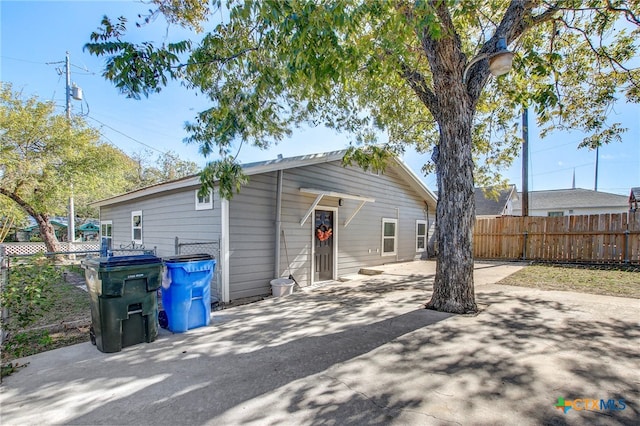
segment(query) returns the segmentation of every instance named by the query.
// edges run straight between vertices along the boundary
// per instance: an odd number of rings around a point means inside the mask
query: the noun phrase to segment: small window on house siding
[[[209,190],[208,194],[204,196],[199,195],[199,190],[195,190],[195,210],[202,210],[213,209],[213,191]]]
[[[142,244],[142,229],[143,225],[142,218],[142,211],[135,211],[131,213],[132,221],[132,241],[137,244]]]
[[[112,221],[101,221],[100,223],[101,237],[102,238],[112,239],[112,234],[113,236],[112,230],[113,224],[112,226]]]
[[[396,255],[397,251],[397,219],[382,218],[382,256]]]
[[[423,252],[426,250],[427,238],[426,233],[427,235],[427,222],[424,220],[416,220],[416,252]]]
[[[562,211],[549,211],[548,213],[548,217],[560,217],[564,216],[564,212]]]

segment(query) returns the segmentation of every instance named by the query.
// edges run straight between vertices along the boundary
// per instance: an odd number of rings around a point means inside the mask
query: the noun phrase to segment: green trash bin
[[[161,286],[162,259],[152,255],[137,255],[135,256],[118,256],[87,259],[82,264],[84,269],[91,305],[92,327],[91,340],[102,353],[119,352],[122,348],[140,343],[154,341],[158,334],[157,313],[158,315],[157,290]]]

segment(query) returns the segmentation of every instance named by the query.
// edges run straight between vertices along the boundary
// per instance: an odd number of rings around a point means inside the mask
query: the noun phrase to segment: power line
[[[126,134],[121,131],[114,128],[90,116],[86,117],[91,119],[95,121],[105,127],[108,128],[113,131],[120,134],[125,137],[137,143],[162,154],[168,155],[168,152],[165,152],[145,143],[134,138]]]
[[[572,142],[564,143],[565,144],[556,145],[549,147],[541,149],[531,152],[532,154],[556,149],[566,146],[575,144],[578,142],[573,141]]]
[[[28,60],[1,55],[0,57],[4,59],[7,59],[22,62],[34,64],[43,65],[47,65],[48,63],[43,62],[39,62]]]
[[[563,171],[570,170],[576,168],[584,167],[588,166],[592,166],[593,163],[585,163],[583,164],[569,167],[546,172],[540,173],[535,174],[535,176],[545,175],[549,174],[558,173]]]

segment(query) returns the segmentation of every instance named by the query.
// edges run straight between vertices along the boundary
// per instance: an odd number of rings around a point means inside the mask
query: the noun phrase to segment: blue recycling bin
[[[210,288],[214,273],[216,262],[210,255],[197,254],[178,256],[164,259],[167,272],[162,285],[161,295],[162,303],[168,322],[168,329],[173,332],[184,332],[191,329],[209,325],[211,311]]]

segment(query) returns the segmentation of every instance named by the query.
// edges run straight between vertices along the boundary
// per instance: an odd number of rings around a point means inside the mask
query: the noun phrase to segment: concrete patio
[[[495,285],[497,281],[523,267],[519,264],[476,263],[476,292],[481,311],[477,316],[457,316],[421,309],[430,296],[436,263],[425,261],[384,266],[382,274],[297,292],[290,296],[214,312],[212,325],[180,334],[162,333],[156,342],[129,347],[115,354],[103,354],[88,342],[22,359],[30,365],[4,380],[0,389],[1,423],[5,425],[46,424],[114,424],[157,425],[244,424],[254,425],[306,424],[505,424],[638,424],[640,389],[640,300]],[[571,411],[565,413],[554,406],[559,399],[625,399],[625,410]]]

